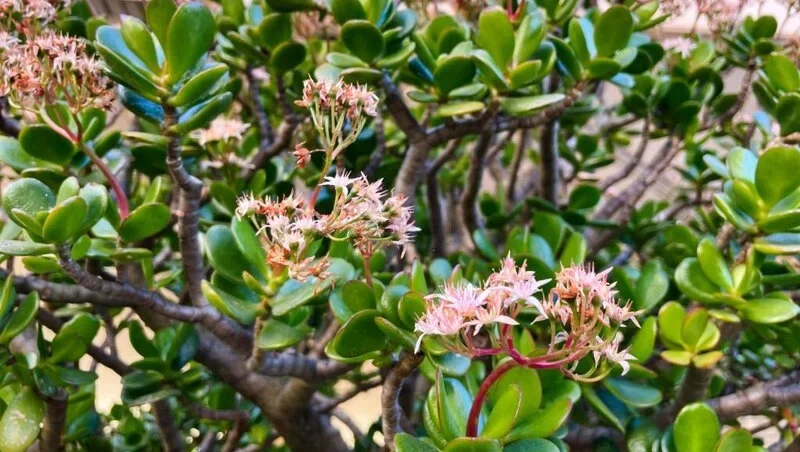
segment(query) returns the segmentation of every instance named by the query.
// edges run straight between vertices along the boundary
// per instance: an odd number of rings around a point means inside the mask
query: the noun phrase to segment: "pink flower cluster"
[[[196,135],[196,139],[201,146],[214,142],[226,142],[233,141],[238,142],[242,140],[244,134],[249,129],[249,123],[243,123],[240,119],[232,118],[218,117],[211,122],[208,128],[199,131]]]
[[[45,23],[51,22],[55,19],[59,9],[68,7],[71,3],[71,0],[0,0],[0,22],[6,23],[11,22],[15,22],[18,27],[28,28],[34,25],[34,22]]]
[[[258,228],[267,253],[267,263],[277,272],[287,269],[291,277],[302,281],[310,276],[324,277],[327,264],[325,258],[317,259],[309,254],[308,245],[315,240],[324,237],[334,240],[350,240],[364,256],[369,257],[379,248],[393,244],[405,247],[413,240],[413,235],[418,229],[413,224],[411,207],[406,206],[404,197],[400,195],[386,197],[381,182],[370,183],[364,176],[352,178],[345,174],[327,178],[325,184],[337,188],[334,203],[331,214],[320,214],[308,206],[302,197],[293,195],[279,201],[267,199],[261,200],[250,196],[239,199],[236,215],[240,217],[250,217]]]
[[[417,345],[418,349],[425,335],[436,336],[438,341],[450,350],[469,356],[478,356],[506,354],[521,365],[533,368],[557,368],[573,378],[585,381],[594,381],[607,375],[612,368],[604,363],[619,364],[626,373],[629,369],[629,361],[634,359],[626,349],[620,349],[623,336],[618,330],[628,322],[639,326],[636,316],[641,313],[630,310],[630,303],[623,305],[615,300],[616,292],[607,280],[608,270],[597,274],[591,267],[573,266],[564,268],[556,275],[555,286],[546,297],[540,300],[535,296],[548,281],[537,281],[534,273],[516,265],[510,256],[504,260],[502,268],[491,275],[480,288],[466,282],[445,284],[441,294],[428,295],[426,312],[418,319],[415,330],[421,333]],[[509,327],[518,324],[516,317],[525,307],[534,308],[539,315],[533,322],[546,320],[550,322],[551,339],[547,352],[533,357],[523,356],[514,346]],[[472,337],[485,327],[493,346],[486,348],[475,347]],[[590,370],[577,374],[577,363],[590,354],[595,362]],[[491,328],[498,323],[500,328]]]
[[[100,61],[87,53],[86,42],[79,38],[59,34],[48,29],[39,35],[27,37],[24,41],[18,39],[7,33],[0,35],[0,40],[4,45],[0,50],[0,68],[4,77],[0,81],[0,95],[7,96],[12,103],[21,108],[36,110],[43,105],[49,105],[63,100],[74,113],[89,107],[110,108],[114,99],[113,84],[103,73]]]
[[[303,167],[308,164],[311,152],[325,152],[327,162],[335,159],[344,149],[355,141],[366,123],[368,117],[375,117],[378,113],[378,97],[365,86],[345,83],[341,80],[334,82],[323,80],[315,81],[309,78],[304,83],[302,99],[295,101],[296,105],[309,110],[314,126],[318,133],[323,149],[310,150],[304,146],[305,142],[298,144],[294,153],[298,161],[298,166]]]
[[[518,268],[510,255],[504,261],[500,270],[491,274],[482,286],[477,286],[465,281],[445,284],[441,292],[426,296],[426,311],[416,322],[415,330],[421,333],[416,346],[418,352],[423,337],[427,335],[446,336],[457,336],[447,344],[454,350],[468,355],[475,350],[470,335],[477,335],[482,327],[488,327],[494,324],[517,325],[515,318],[523,306],[541,306],[541,302],[534,297],[549,280],[537,281],[534,272],[526,270],[525,264]]]

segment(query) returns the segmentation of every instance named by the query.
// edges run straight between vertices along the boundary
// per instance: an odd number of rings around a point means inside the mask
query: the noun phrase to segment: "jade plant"
[[[102,450],[496,452],[591,450],[730,452],[799,449],[800,338],[800,71],[796,36],[756,1],[629,0],[607,3],[571,0],[292,0],[146,1],[141,16],[97,17],[85,0],[0,0],[0,402],[0,451]],[[687,11],[697,15],[686,35],[665,37],[667,23]],[[349,401],[358,395],[366,404],[354,409]]]

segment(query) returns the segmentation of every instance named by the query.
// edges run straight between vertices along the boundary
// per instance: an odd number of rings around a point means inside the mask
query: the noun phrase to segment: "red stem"
[[[107,180],[117,199],[121,219],[124,220],[129,214],[129,207],[127,195],[114,174],[111,171],[102,159],[87,145],[83,145],[83,150],[94,164],[101,172]]]
[[[478,437],[478,422],[483,404],[491,387],[497,380],[514,367],[519,364],[512,359],[493,369],[492,371],[482,383],[473,401],[469,414],[466,427],[466,437]]]

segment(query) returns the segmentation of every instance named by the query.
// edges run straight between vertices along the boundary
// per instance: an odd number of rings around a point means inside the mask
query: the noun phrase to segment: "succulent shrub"
[[[293,0],[147,1],[143,16],[95,17],[84,0],[0,0],[0,362],[0,451],[133,450],[488,452],[603,450],[702,452],[798,450],[796,407],[800,402],[800,307],[800,74],[797,37],[770,15],[743,16],[745,2],[669,0],[602,2],[567,0]],[[118,375],[123,385],[112,408],[99,410],[101,366]],[[698,14],[692,34],[664,39],[662,24],[689,8]],[[372,394],[372,423],[365,428],[349,417],[346,402],[364,392]],[[764,427],[744,420],[759,415]],[[130,342],[133,357],[119,350]]]

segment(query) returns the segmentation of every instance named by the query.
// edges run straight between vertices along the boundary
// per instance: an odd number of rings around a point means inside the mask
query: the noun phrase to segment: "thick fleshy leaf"
[[[277,46],[274,51],[269,62],[270,67],[278,73],[282,74],[290,71],[302,64],[306,57],[307,49],[305,45],[296,41],[287,41]]]
[[[512,385],[505,390],[492,408],[480,434],[482,437],[499,439],[504,437],[512,428],[516,423],[522,403],[522,393],[518,385]]]
[[[755,176],[758,163],[758,157],[751,151],[744,148],[738,147],[731,150],[726,159],[726,165],[731,177],[741,179],[752,182],[755,182]]]
[[[514,442],[505,446],[503,450],[505,452],[558,452],[560,449],[553,443],[545,439],[537,438],[533,439],[527,439]]]
[[[153,73],[157,73],[161,70],[153,36],[142,21],[134,16],[122,15],[120,19],[120,31],[124,41],[128,48],[142,60]]]
[[[683,349],[682,344],[681,331],[686,313],[684,307],[675,301],[664,304],[659,311],[658,318],[658,330],[661,341],[669,348],[678,348]]]
[[[24,452],[37,439],[40,429],[40,423],[45,413],[45,404],[34,392],[31,388],[23,387],[21,391],[13,396],[0,419],[0,450],[7,452]]]
[[[385,335],[375,323],[375,319],[379,314],[377,310],[363,310],[353,315],[340,329],[332,341],[326,346],[326,352],[331,358],[346,362],[361,362],[376,356],[387,346],[387,340]]]
[[[683,260],[676,270],[674,278],[679,289],[688,297],[696,301],[711,303],[717,302],[713,295],[719,291],[718,287],[706,276],[701,265],[696,258],[688,258]]]
[[[588,384],[583,384],[581,387],[581,391],[584,398],[595,412],[615,428],[621,432],[625,432],[625,428],[622,421],[617,416],[603,401],[598,395],[592,386]]]
[[[497,440],[485,438],[468,438],[458,438],[452,441],[445,447],[444,452],[502,452],[503,448]]]
[[[748,300],[741,311],[745,318],[756,323],[768,324],[784,322],[793,319],[800,313],[800,309],[794,301],[782,298],[761,298],[757,299]]]
[[[522,367],[515,367],[503,375],[492,387],[489,392],[489,400],[495,403],[503,393],[504,389],[514,384],[518,385],[523,395],[523,402],[520,411],[520,418],[525,418],[531,415],[537,411],[541,404],[542,396],[542,386],[538,374],[535,370]]]
[[[204,295],[212,306],[213,306],[221,312],[230,317],[243,324],[251,324],[255,319],[257,312],[260,308],[258,304],[250,301],[239,298],[238,296],[227,292],[221,288],[213,286],[206,281],[202,281],[201,286]]]
[[[601,14],[596,23],[594,33],[594,40],[597,47],[597,54],[602,57],[612,56],[616,51],[624,48],[627,44],[633,32],[633,19],[631,14],[627,7],[620,5],[615,5],[610,8]]]
[[[734,452],[751,450],[753,446],[753,439],[751,434],[748,430],[741,428],[734,428],[729,430],[721,437],[714,450],[714,452]]]
[[[167,43],[167,34],[170,22],[177,8],[176,3],[172,0],[150,0],[146,6],[146,19],[149,27],[160,41],[163,48]]]
[[[507,68],[511,62],[514,51],[514,30],[507,13],[501,8],[495,7],[482,10],[479,18],[478,27],[478,32],[475,39],[479,46],[484,49],[489,53],[496,64],[502,69]]]
[[[125,44],[121,31],[115,27],[104,25],[97,29],[95,47],[110,71],[110,76],[116,81],[134,90],[144,97],[150,100],[156,100],[166,92],[155,83],[155,75],[148,69],[146,64]]]
[[[604,382],[605,387],[625,404],[638,408],[644,408],[654,406],[660,403],[662,399],[662,393],[658,389],[648,385],[621,378],[606,378]]]
[[[555,434],[564,424],[569,416],[573,406],[573,402],[570,397],[564,396],[554,400],[541,409],[537,411],[522,422],[517,424],[505,438],[506,441],[513,441],[521,439],[549,437]]]
[[[713,450],[720,436],[720,423],[715,413],[706,405],[702,403],[697,403],[686,406],[682,409],[675,420],[673,439],[677,452],[707,452]]]
[[[681,329],[681,339],[683,344],[692,351],[694,351],[701,337],[706,330],[710,317],[705,309],[693,309],[686,314]]]
[[[223,64],[220,64],[211,66],[192,76],[178,91],[174,96],[167,100],[170,105],[179,107],[193,104],[200,100],[217,92],[220,86],[228,80],[228,67]]]
[[[229,92],[225,92],[192,107],[188,109],[179,116],[177,125],[173,126],[178,133],[185,134],[193,130],[206,127],[218,116],[229,109],[232,103],[233,95]]]
[[[515,37],[515,42],[513,54],[513,62],[515,66],[520,64],[532,56],[539,47],[547,31],[542,14],[537,9],[527,13],[520,24]]]
[[[282,43],[288,41],[292,36],[292,24],[291,15],[282,13],[274,13],[265,16],[259,24],[258,29],[262,44],[268,49],[272,50]]]
[[[800,94],[794,93],[789,93],[781,96],[776,107],[775,116],[780,125],[780,135],[785,136],[793,133],[800,132]]]
[[[522,97],[506,98],[501,100],[501,107],[507,112],[513,115],[517,115],[526,114],[556,103],[564,99],[564,94],[558,93],[551,94],[546,94]]]
[[[650,260],[642,267],[640,275],[635,285],[634,289],[633,306],[635,310],[644,310],[648,311],[662,301],[669,288],[669,277],[663,269],[659,260]]]
[[[22,129],[19,136],[19,144],[26,153],[36,158],[61,165],[68,163],[78,150],[71,141],[46,125],[40,124],[35,124]]]
[[[64,324],[51,342],[51,354],[48,360],[53,363],[57,363],[75,361],[82,357],[91,343],[100,326],[100,321],[94,316],[84,313],[80,313]]]
[[[800,150],[796,147],[780,146],[768,149],[759,158],[755,176],[755,183],[759,193],[766,204],[771,206],[790,194],[800,186],[800,181],[797,177],[797,171],[800,166]]]
[[[165,49],[168,77],[169,82],[174,83],[180,80],[186,73],[195,66],[200,59],[211,48],[216,30],[216,25],[213,15],[202,3],[187,3],[180,6],[174,14],[169,24]]]
[[[238,248],[242,254],[252,266],[258,269],[262,277],[266,279],[270,273],[266,263],[266,253],[253,228],[247,220],[235,216],[232,220],[231,227],[232,234]]]
[[[629,353],[636,358],[637,362],[642,363],[646,362],[652,354],[655,346],[655,342],[657,334],[657,321],[656,317],[649,317],[643,322],[642,322],[640,330],[635,333],[631,341]]]
[[[445,96],[455,89],[468,84],[473,81],[476,70],[474,62],[468,57],[462,56],[451,56],[442,60],[438,63],[433,75],[436,86],[439,92]]]
[[[260,331],[256,340],[256,346],[261,349],[266,350],[275,350],[285,348],[294,344],[305,338],[311,329],[305,326],[299,327],[294,327],[275,319],[267,319],[264,323]]]
[[[435,447],[426,442],[404,432],[401,432],[394,436],[394,441],[397,452],[439,452],[439,450]]]
[[[441,105],[436,111],[436,116],[438,117],[445,118],[470,114],[482,111],[485,107],[485,103],[478,101],[457,101]]]
[[[135,242],[156,234],[165,228],[171,221],[171,212],[166,205],[159,203],[148,203],[140,206],[133,210],[127,218],[123,220],[118,229],[121,238],[129,242]]]
[[[88,212],[88,206],[85,200],[77,196],[68,199],[55,207],[48,215],[43,225],[43,237],[48,241],[55,243],[62,243],[76,236],[82,231],[85,219]]]
[[[54,253],[56,248],[51,245],[25,241],[9,240],[0,240],[0,255],[15,256],[36,256],[46,254]]]
[[[800,253],[800,233],[777,233],[766,236],[757,238],[752,246],[760,252],[767,254],[796,254]]]
[[[367,63],[371,63],[383,52],[384,44],[383,36],[378,28],[367,20],[350,20],[341,28],[341,39],[345,46],[356,56]]]
[[[766,73],[770,83],[780,90],[788,92],[791,92],[800,90],[800,72],[792,60],[786,56],[781,54],[773,54],[766,58],[763,64],[763,69]]]
[[[725,261],[713,240],[706,238],[700,241],[697,250],[697,259],[706,277],[718,286],[729,292],[733,287],[733,279]]]

